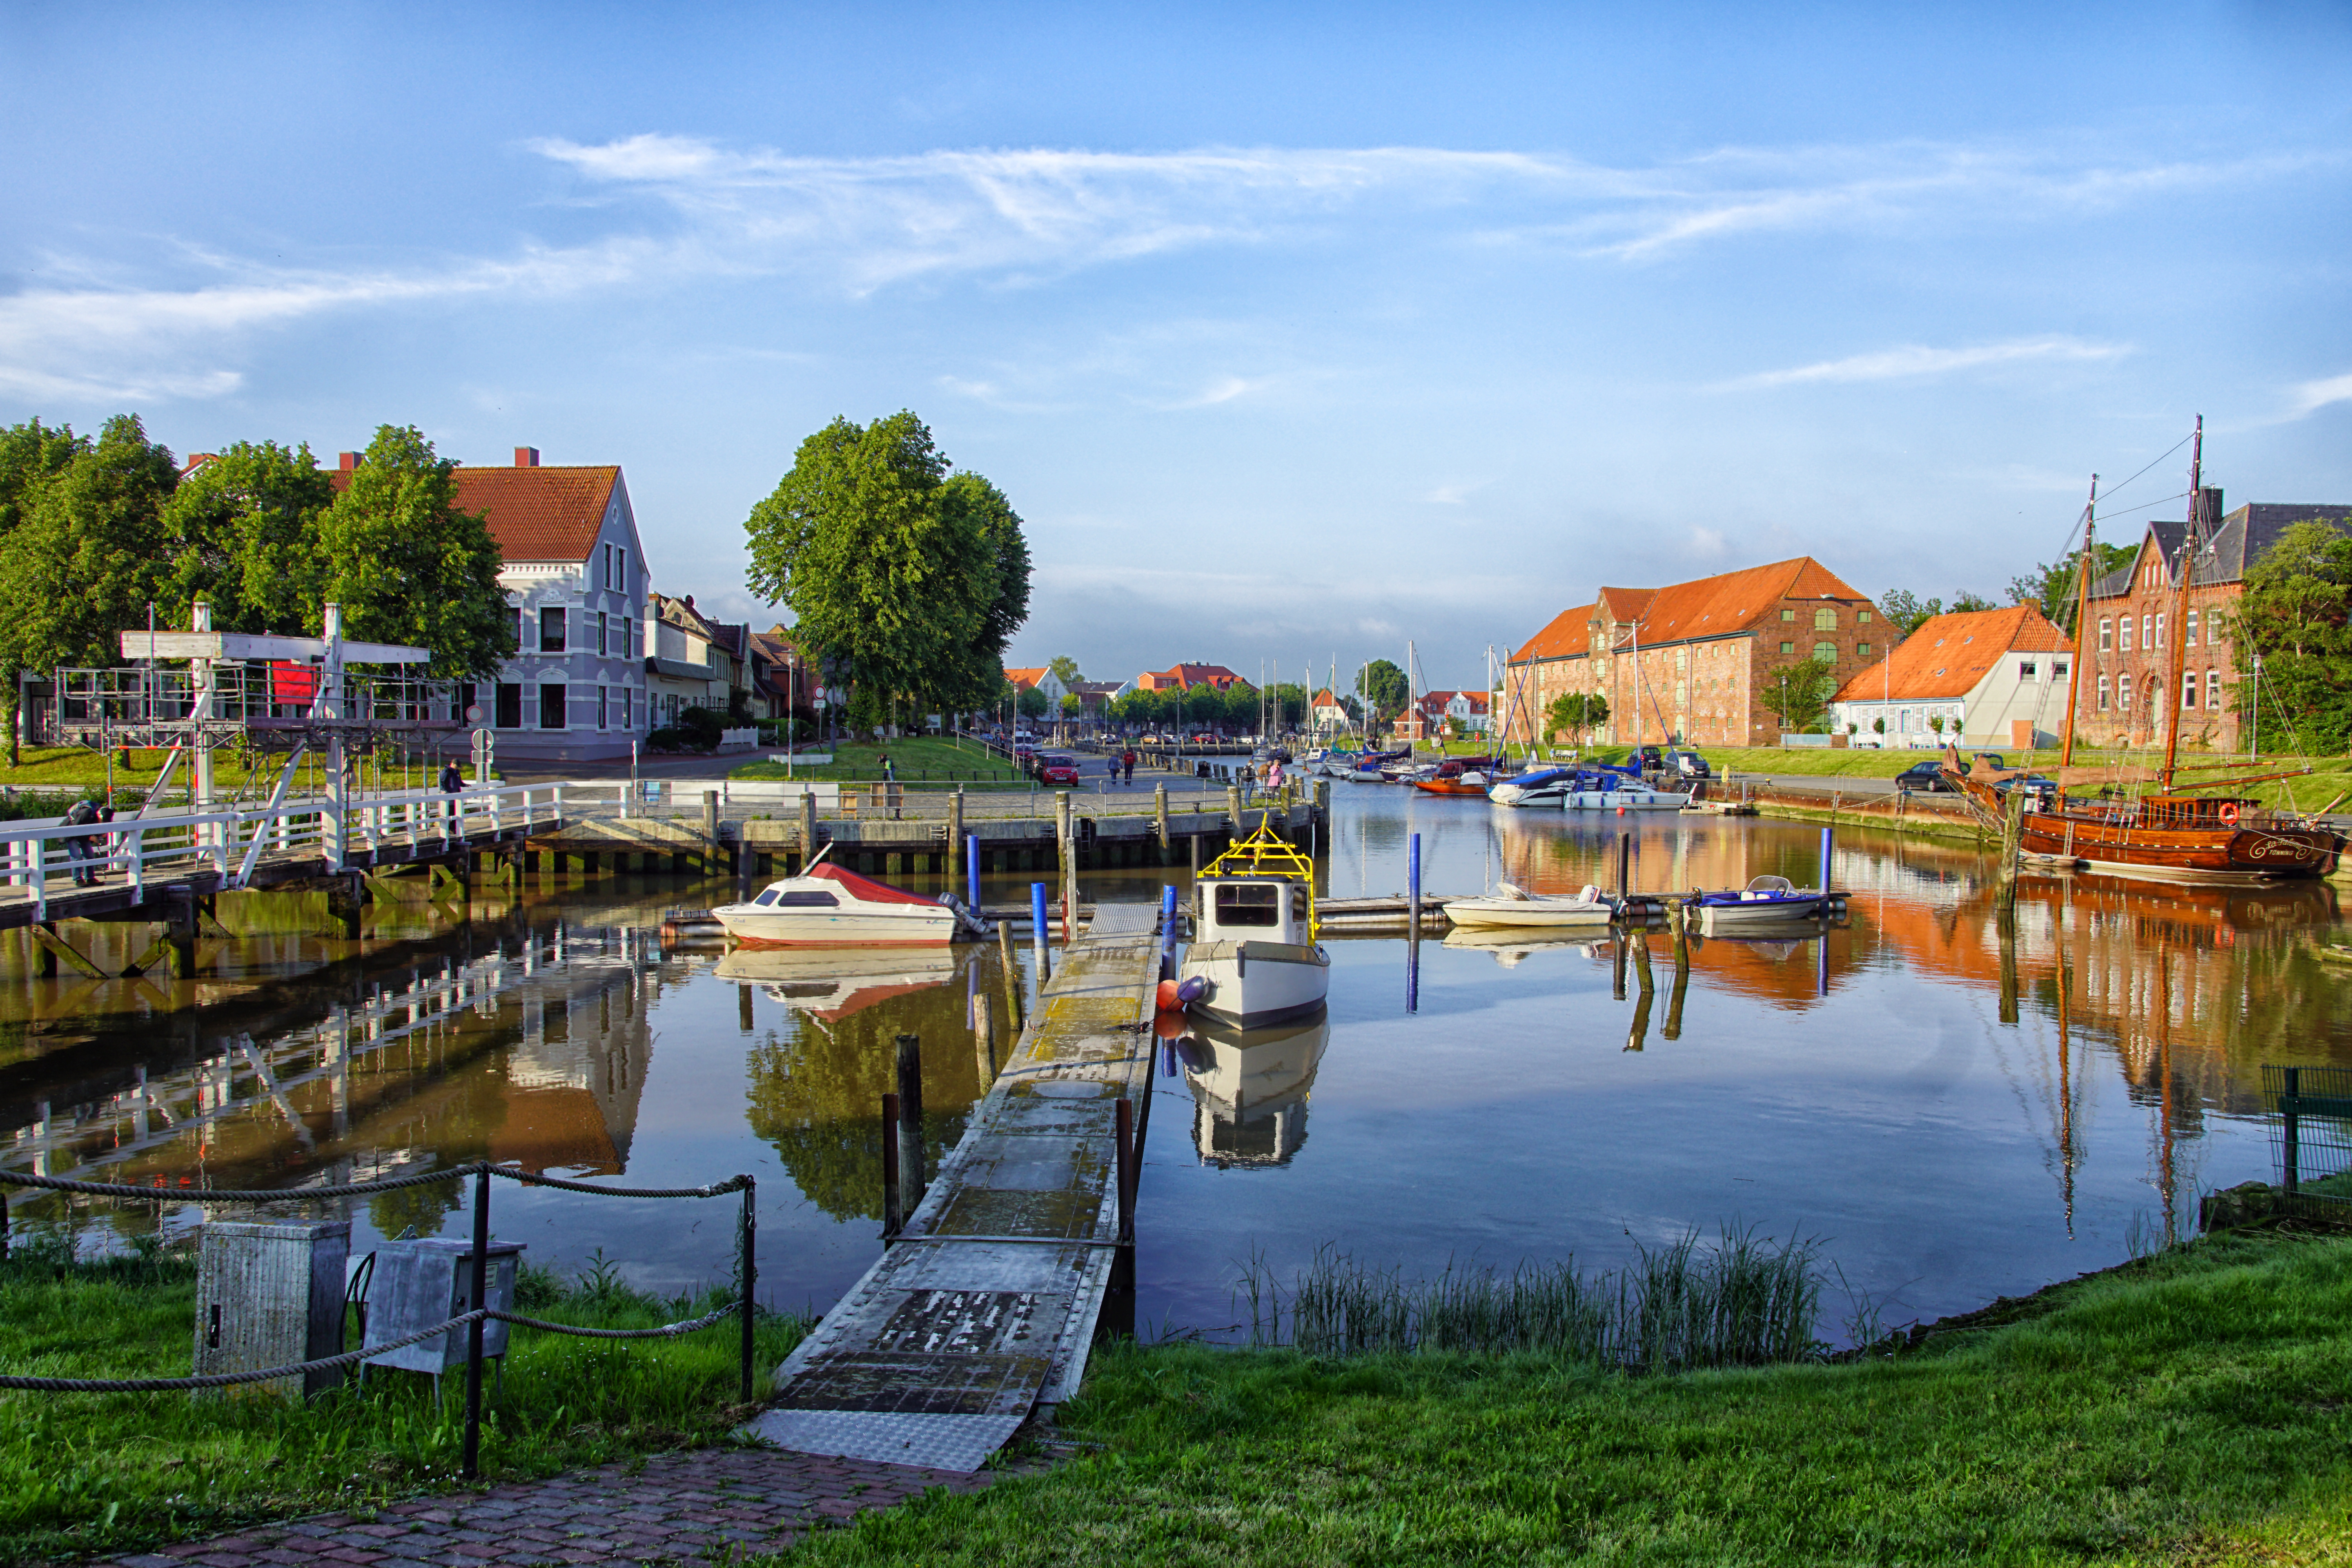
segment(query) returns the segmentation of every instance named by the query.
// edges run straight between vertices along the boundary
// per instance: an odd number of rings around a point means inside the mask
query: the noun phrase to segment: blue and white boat
[[[1700,911],[1702,931],[1708,934],[1815,917],[1829,910],[1834,896],[1822,889],[1797,889],[1785,877],[1758,876],[1744,889],[1694,893],[1689,900]]]
[[[1501,805],[1559,807],[1565,796],[1579,788],[1580,771],[1570,766],[1549,766],[1533,769],[1493,784],[1487,792],[1489,800]]]

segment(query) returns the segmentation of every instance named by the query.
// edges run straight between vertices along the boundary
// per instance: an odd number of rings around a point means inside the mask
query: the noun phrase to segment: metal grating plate
[[[765,1413],[744,1429],[748,1436],[800,1452],[969,1473],[977,1470],[1013,1435],[1028,1414],[992,1415],[920,1415],[776,1409]]]

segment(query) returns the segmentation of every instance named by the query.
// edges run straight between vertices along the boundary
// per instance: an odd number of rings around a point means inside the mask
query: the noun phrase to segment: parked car
[[[1937,758],[1919,763],[1897,774],[1895,780],[1897,793],[1958,793],[1958,785],[1944,775],[1942,759]],[[1963,773],[1971,771],[1969,763],[1964,761],[1960,766]]]
[[[2056,780],[2039,774],[2028,773],[2023,775],[1994,781],[1993,787],[1997,792],[2005,793],[2013,786],[2021,785],[2035,798],[2048,800],[2058,793],[2060,787]]]
[[[1048,754],[1039,758],[1037,776],[1040,782],[1048,785],[1076,785],[1079,782],[1080,773],[1077,762],[1074,757],[1059,754]]]
[[[1667,761],[1664,771],[1680,780],[1706,780],[1712,777],[1710,765],[1699,752],[1686,749],[1676,749],[1667,752]]]

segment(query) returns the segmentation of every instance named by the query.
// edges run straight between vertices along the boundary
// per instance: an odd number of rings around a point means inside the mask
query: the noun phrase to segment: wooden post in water
[[[749,1035],[754,1032],[755,1023],[752,995],[753,988],[750,984],[739,985],[739,1025],[742,1033]]]
[[[886,1093],[881,1097],[882,1117],[882,1150],[884,1207],[883,1235],[886,1243],[896,1237],[903,1227],[904,1209],[898,1152],[899,1101],[897,1094]]]
[[[1167,865],[1171,857],[1171,850],[1167,785],[1162,780],[1154,785],[1154,807],[1160,864]]]
[[[1023,1026],[1022,984],[1013,952],[1009,921],[1000,921],[997,927],[1003,975],[1008,1001],[1008,1026],[1016,1037]]]
[[[1242,792],[1238,784],[1229,784],[1226,790],[1230,826],[1229,843],[1241,837],[1244,834],[1242,813]]]
[[[965,848],[963,829],[964,791],[960,784],[949,802],[949,819],[945,870],[951,886],[957,868],[957,858]]]
[[[1624,832],[1620,835],[1619,844],[1617,888],[1618,895],[1622,900],[1630,896],[1630,868],[1632,847],[1632,836],[1630,832]]]
[[[800,874],[805,874],[812,859],[817,851],[816,828],[817,809],[814,791],[812,785],[802,794],[800,804]]]
[[[2003,805],[2000,872],[1997,902],[2005,918],[2013,918],[2016,879],[2021,849],[2021,822],[2025,791],[2021,783],[2013,783],[2008,791]]]
[[[1682,900],[1675,900],[1669,907],[1669,919],[1673,940],[1674,979],[1663,1036],[1670,1041],[1680,1038],[1682,1015],[1689,981],[1688,907]]]
[[[1626,996],[1627,934],[1622,926],[1612,928],[1612,1000],[1624,1000]]]
[[[701,791],[702,807],[702,837],[704,844],[702,875],[711,876],[719,850],[719,797],[715,790]]]
[[[984,1092],[993,1082],[998,1071],[998,1061],[991,996],[985,991],[975,994],[972,999],[976,1064],[981,1087]]]
[[[902,1033],[896,1037],[897,1074],[898,1086],[901,1180],[908,1215],[920,1206],[926,1189],[926,1164],[922,1126],[922,1097],[919,1037]]]
[[[1632,936],[1633,957],[1636,978],[1641,991],[1645,997],[1654,991],[1654,977],[1646,931],[1637,931]]]

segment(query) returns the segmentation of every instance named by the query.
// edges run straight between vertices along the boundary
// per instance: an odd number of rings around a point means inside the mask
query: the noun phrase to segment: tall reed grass
[[[1434,1279],[1407,1282],[1398,1271],[1370,1268],[1328,1245],[1285,1287],[1258,1256],[1247,1260],[1237,1297],[1248,1306],[1252,1344],[1284,1343],[1319,1356],[1430,1352],[1528,1352],[1630,1370],[1658,1372],[1796,1361],[1818,1357],[1826,1349],[1815,1337],[1824,1277],[1816,1239],[1759,1237],[1753,1229],[1725,1226],[1711,1244],[1694,1232],[1656,1249],[1637,1246],[1637,1260],[1626,1269],[1588,1273],[1570,1259],[1553,1266],[1521,1265],[1508,1273],[1450,1266]]]

